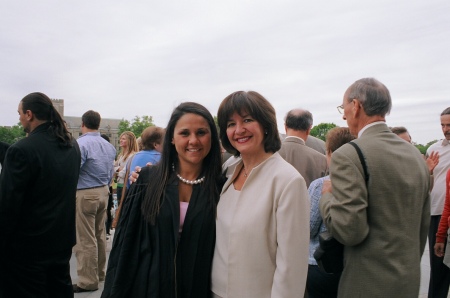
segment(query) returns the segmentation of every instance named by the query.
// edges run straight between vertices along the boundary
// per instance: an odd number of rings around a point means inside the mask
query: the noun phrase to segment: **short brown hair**
[[[162,143],[165,132],[166,131],[162,128],[157,126],[151,126],[147,128],[142,132],[141,137],[142,147],[143,145],[143,150],[154,150],[155,148],[154,144],[160,144]]]
[[[409,133],[405,127],[400,126],[398,127],[394,127],[390,128],[392,132],[396,134],[397,135],[404,133],[408,133],[409,135]]]
[[[351,135],[350,131],[348,127],[334,127],[327,132],[326,137],[326,149],[327,153],[331,153],[333,152],[343,145],[355,139],[355,137]]]
[[[99,113],[95,111],[91,110],[89,110],[82,115],[82,119],[81,119],[84,124],[88,129],[97,130],[98,130],[100,125],[101,119],[101,117]]]
[[[242,116],[247,113],[257,121],[260,123],[264,131],[264,148],[265,152],[277,152],[281,147],[281,142],[278,131],[275,110],[268,100],[266,99],[260,94],[254,91],[237,91],[227,96],[222,102],[218,110],[218,121],[220,132],[220,139],[224,148],[230,153],[236,156],[240,156],[240,152],[233,147],[228,139],[226,132],[227,128],[227,123],[230,118],[235,112]]]

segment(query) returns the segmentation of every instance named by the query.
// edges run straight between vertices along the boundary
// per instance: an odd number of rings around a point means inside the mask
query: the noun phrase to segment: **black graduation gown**
[[[135,298],[152,297],[163,297],[194,298],[211,297],[211,270],[215,241],[215,207],[219,198],[214,199],[214,207],[210,203],[202,184],[194,185],[181,236],[179,238],[179,211],[178,180],[174,174],[167,187],[155,225],[150,224],[143,219],[141,208],[148,181],[153,181],[154,170],[150,167],[144,167],[141,172],[139,179],[130,189],[124,202],[117,230],[116,230],[112,249],[110,254],[102,298],[113,297],[131,297]]]

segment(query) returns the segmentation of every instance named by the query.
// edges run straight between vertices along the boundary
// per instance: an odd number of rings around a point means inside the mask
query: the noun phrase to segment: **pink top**
[[[188,202],[180,202],[180,219],[179,234],[180,232],[181,234],[184,223],[187,211],[189,204]]]

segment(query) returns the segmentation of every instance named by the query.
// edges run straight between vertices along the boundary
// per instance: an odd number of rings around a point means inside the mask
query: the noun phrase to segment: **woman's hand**
[[[133,171],[129,177],[129,179],[130,185],[138,179],[140,171],[141,171],[141,167],[137,166],[136,166],[134,171]],[[148,166],[153,165],[151,164],[153,163],[149,162],[145,165]]]
[[[140,171],[141,171],[141,167],[137,166],[136,166],[134,171],[133,171],[129,177],[129,179],[130,185],[138,179]]]
[[[329,180],[324,180],[323,183],[322,192],[320,193],[324,194],[327,193],[331,193],[332,191],[332,185],[330,180],[328,179]]]

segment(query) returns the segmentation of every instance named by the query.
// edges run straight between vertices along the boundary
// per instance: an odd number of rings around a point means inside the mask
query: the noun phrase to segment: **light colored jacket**
[[[125,159],[123,155],[120,155],[118,159],[115,161],[114,165],[114,169],[116,172],[119,168],[120,169],[117,174],[117,183],[123,185],[125,182],[125,177],[128,165],[128,161],[129,163],[133,158],[135,154],[136,153],[130,153],[126,159]]]
[[[240,192],[229,233],[228,268],[228,284],[227,289],[228,297],[262,298],[267,297],[303,297],[305,288],[308,265],[309,227],[309,201],[305,181],[298,172],[277,153],[275,153],[249,173],[248,177]],[[229,187],[234,187],[232,183],[244,164],[239,161],[231,178],[225,183],[222,193],[226,192]],[[218,213],[218,221],[222,214]],[[216,237],[222,237],[219,233]]]

